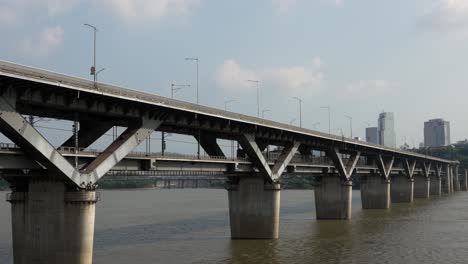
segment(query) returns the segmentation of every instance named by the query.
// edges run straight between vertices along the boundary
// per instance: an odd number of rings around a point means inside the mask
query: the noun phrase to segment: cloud
[[[224,62],[217,70],[215,74],[215,80],[218,85],[226,89],[235,91],[236,90],[241,89],[245,90],[249,88],[246,84],[246,80],[256,80],[260,78],[254,71],[242,68],[242,66],[233,59],[229,59],[224,61]]]
[[[85,0],[13,0],[0,0],[0,22],[3,22],[7,24],[16,24],[20,22],[25,20],[28,15],[33,13],[37,14],[38,13],[40,14],[44,12],[50,16],[57,16],[65,14],[84,1]]]
[[[23,41],[22,50],[26,55],[34,56],[38,57],[42,57],[50,55],[53,51],[60,47],[63,42],[64,32],[63,28],[59,26],[47,28],[40,32],[36,39],[26,39]]]
[[[303,0],[271,0],[271,3],[274,9],[283,14],[288,13],[295,11],[298,6],[301,2],[306,2]],[[320,0],[323,2],[331,3],[335,6],[338,7],[342,7],[344,4],[344,0]]]
[[[102,3],[105,7],[109,8],[113,13],[127,22],[138,22],[160,18],[171,14],[176,15],[184,15],[190,12],[190,10],[199,4],[200,0],[103,0]]]
[[[320,89],[323,78],[322,64],[320,58],[315,58],[309,66],[298,65],[285,67],[272,68],[268,68],[264,70],[254,70],[248,69],[242,66],[233,59],[226,60],[218,69],[215,74],[215,81],[219,87],[235,92],[253,91],[247,81],[250,79],[260,80],[262,84],[277,92],[285,93],[289,95],[308,94],[315,92]]]
[[[352,83],[347,86],[347,91],[352,94],[370,96],[379,96],[389,92],[394,89],[400,85],[398,83],[384,80],[361,80],[356,82]]]
[[[297,4],[299,0],[271,0],[272,2],[273,7],[279,12],[282,13],[288,13],[296,8]]]
[[[9,25],[16,24],[16,23],[18,20],[18,18],[14,11],[10,8],[5,6],[0,6],[0,23],[3,24]]]
[[[464,0],[437,0],[430,8],[426,9],[423,15],[418,18],[417,25],[420,30],[427,31],[448,31],[457,30],[468,26],[468,1]]]

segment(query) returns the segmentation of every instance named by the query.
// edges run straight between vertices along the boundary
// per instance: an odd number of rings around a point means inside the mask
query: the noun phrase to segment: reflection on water
[[[425,263],[466,263],[468,259],[468,192],[460,192],[453,195],[434,198],[427,200],[417,200],[412,204],[393,204],[390,210],[361,210],[359,192],[353,192],[353,212],[351,221],[315,221],[315,211],[312,191],[282,191],[280,230],[280,240],[230,240],[227,195],[225,190],[186,190],[156,190],[102,191],[102,199],[97,208],[95,240],[94,263],[224,263],[228,264],[245,263]],[[11,248],[11,225],[9,204],[3,201],[0,205],[0,263],[12,263]]]

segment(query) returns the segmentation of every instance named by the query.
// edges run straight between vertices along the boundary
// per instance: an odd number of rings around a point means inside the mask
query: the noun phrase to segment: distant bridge
[[[279,238],[280,177],[286,173],[320,174],[322,181],[314,188],[317,219],[351,219],[351,176],[357,174],[366,176],[361,186],[363,209],[389,208],[392,202],[412,202],[414,197],[424,198],[467,188],[467,173],[459,174],[458,162],[372,144],[240,114],[104,84],[6,62],[0,62],[0,131],[20,148],[5,145],[0,151],[0,175],[9,182],[13,191],[8,198],[12,205],[14,256],[15,263],[30,263],[32,259],[48,263],[91,263],[96,199],[95,186],[101,178],[114,170],[153,171],[216,171],[226,174],[231,226],[231,237],[236,238]],[[181,156],[131,152],[154,131],[159,131],[193,136],[209,156]],[[59,147],[53,146],[23,115],[75,121],[79,129]],[[125,131],[103,151],[90,151],[89,146],[115,126],[126,127]],[[242,148],[235,159],[226,157],[216,139],[236,140]],[[266,154],[269,145],[277,146],[280,152],[273,156]],[[323,152],[327,157],[313,157],[313,151]]]

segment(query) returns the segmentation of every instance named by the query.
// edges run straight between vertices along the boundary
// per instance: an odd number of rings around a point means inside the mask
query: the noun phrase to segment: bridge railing
[[[128,157],[143,157],[165,159],[163,158],[172,159],[179,159],[202,160],[211,161],[215,160],[224,161],[238,161],[247,162],[250,160],[246,157],[231,157],[217,156],[201,155],[199,156],[190,154],[168,153],[163,154],[159,152],[133,151],[128,154]],[[333,166],[333,163],[331,159],[325,156],[316,156],[296,154],[291,161],[294,163],[305,163],[312,164],[329,165]],[[94,155],[96,156],[103,152],[103,150],[84,148],[78,148],[78,153],[85,155]],[[0,150],[11,151],[17,151],[22,150],[16,144],[10,143],[0,143]],[[270,162],[276,162],[281,154],[278,152],[264,152],[263,154],[266,160]],[[74,155],[76,148],[74,147],[58,147],[57,149],[60,153]],[[357,164],[362,166],[367,164],[366,157],[361,157]],[[344,157],[342,162],[347,163],[350,158]]]

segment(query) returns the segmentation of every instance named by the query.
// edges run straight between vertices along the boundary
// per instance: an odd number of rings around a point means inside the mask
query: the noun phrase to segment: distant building
[[[439,118],[440,119],[434,119],[424,122],[424,145],[427,147],[432,147],[445,146],[450,145],[450,124],[449,122]]]
[[[379,113],[378,126],[378,130],[379,144],[388,147],[396,148],[396,137],[394,129],[394,114],[391,112],[384,112],[380,114]]]
[[[366,142],[375,144],[379,144],[378,135],[378,128],[376,127],[370,127],[366,128]]]

